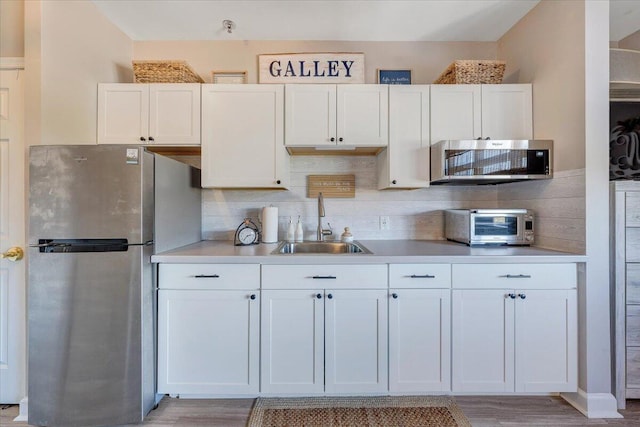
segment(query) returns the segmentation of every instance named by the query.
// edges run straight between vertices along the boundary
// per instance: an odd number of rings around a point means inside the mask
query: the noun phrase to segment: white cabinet
[[[231,84],[226,85],[214,84],[203,84],[202,89],[202,186],[224,188],[287,188],[289,177],[289,158],[283,143],[283,109],[284,89],[283,85]]]
[[[285,145],[292,147],[327,147],[336,146],[371,147],[386,146],[388,141],[388,85],[347,84],[343,85],[321,84],[291,84],[286,86],[285,95]]]
[[[396,393],[446,392],[450,390],[450,290],[451,280],[449,264],[390,264],[389,269],[390,297],[389,302],[389,392]]]
[[[336,265],[308,266],[264,265],[262,269],[263,285],[261,347],[261,392],[267,394],[366,393],[379,393],[387,391],[387,299],[386,266]],[[361,278],[353,282],[354,287],[343,286],[345,278],[357,277],[358,272],[362,272]],[[379,277],[372,282],[365,281],[368,275]]]
[[[499,84],[497,85],[431,85],[431,144],[436,143],[441,140],[472,139],[533,139],[532,84]]]
[[[460,392],[568,392],[577,390],[577,327],[576,268],[574,264],[498,264],[466,265],[452,265],[452,391]]]
[[[259,284],[260,276],[259,265],[161,264],[159,270],[158,313],[158,392],[176,395],[256,395],[259,390],[259,325],[260,299]]]
[[[135,144],[200,145],[200,84],[158,84],[98,84],[98,98],[97,143],[102,144]]]
[[[390,85],[389,90],[389,141],[387,149],[378,154],[378,189],[395,188],[421,188],[429,186],[429,148],[430,114],[429,85]]]

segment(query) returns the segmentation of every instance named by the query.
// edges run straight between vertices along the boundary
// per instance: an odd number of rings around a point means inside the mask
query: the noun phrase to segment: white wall
[[[38,92],[27,89],[27,111],[41,117],[35,122],[36,131],[28,130],[27,141],[28,145],[41,144],[96,144],[97,92],[97,82],[131,78],[132,41],[103,16],[92,2],[61,0],[53,1],[31,0],[26,3],[26,19],[25,56],[27,75],[27,86],[39,88]]]
[[[0,0],[0,57],[24,57],[24,0]]]

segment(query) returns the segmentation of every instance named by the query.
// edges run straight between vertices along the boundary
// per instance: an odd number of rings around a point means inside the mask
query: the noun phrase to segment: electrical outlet
[[[380,230],[388,230],[390,221],[389,216],[380,216],[379,219]]]

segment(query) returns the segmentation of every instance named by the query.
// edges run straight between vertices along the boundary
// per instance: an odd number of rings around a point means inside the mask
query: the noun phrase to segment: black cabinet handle
[[[526,298],[526,295],[522,293],[519,293],[518,296],[519,298],[524,299]]]
[[[335,142],[335,137],[331,137],[330,140],[331,142]]]
[[[434,275],[424,274],[426,275],[414,275],[408,276],[413,279],[420,278],[427,278],[429,279],[437,277]]]
[[[392,184],[395,184],[393,185],[397,184],[397,181],[396,180],[392,180]]]
[[[398,294],[396,293],[392,293],[392,298],[396,299],[398,298]]]
[[[510,293],[506,295],[507,297],[511,299],[515,299],[516,297],[516,295],[512,293]]]
[[[250,297],[251,300],[255,300],[256,299],[256,295],[255,294],[251,294]]]
[[[277,184],[281,184],[281,180],[277,180],[276,183]]]
[[[219,278],[220,276],[216,274],[210,275],[206,275],[203,274],[194,276],[196,278]]]
[[[533,277],[531,275],[519,274],[517,275],[507,274],[499,277],[508,278],[529,278]]]
[[[149,141],[154,141],[154,138],[150,136],[149,139]]]
[[[317,276],[312,276],[312,279],[335,279],[338,277],[334,276],[330,276],[332,275],[327,276],[323,276],[315,275]]]
[[[343,140],[343,137],[341,137],[337,140],[340,142],[344,141]]]
[[[140,137],[140,141],[146,141],[146,138],[142,137]]]
[[[327,297],[328,299],[332,299],[333,297],[333,295],[332,294],[328,294]]]

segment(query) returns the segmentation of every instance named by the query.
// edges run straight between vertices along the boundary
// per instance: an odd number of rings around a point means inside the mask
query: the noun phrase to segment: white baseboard
[[[577,393],[561,393],[561,396],[569,403],[588,418],[624,418],[617,410],[617,399],[610,393],[587,393],[580,389],[579,388]]]
[[[12,421],[19,422],[27,422],[28,420],[28,397],[25,397],[20,401],[19,406],[19,412],[18,416]]]

